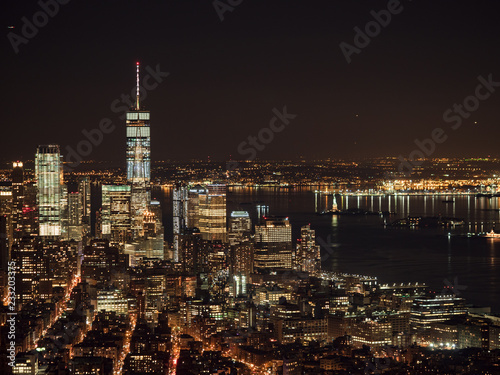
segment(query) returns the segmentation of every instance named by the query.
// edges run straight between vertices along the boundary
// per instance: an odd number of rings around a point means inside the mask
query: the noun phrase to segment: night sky
[[[399,13],[348,63],[339,46],[343,41],[354,46],[355,27],[363,28],[373,17],[369,12],[387,9],[388,1],[327,0],[321,1],[269,0],[244,0],[220,18],[211,1],[173,0],[68,1],[26,44],[20,44],[16,55],[7,35],[12,32],[22,36],[23,16],[30,20],[42,9],[36,1],[4,0],[0,14],[4,32],[2,47],[2,131],[0,160],[32,159],[38,144],[58,143],[65,153],[68,146],[75,148],[84,137],[81,130],[98,128],[101,119],[110,118],[117,127],[85,158],[125,162],[125,122],[111,108],[111,103],[123,94],[129,94],[135,84],[135,62],[140,61],[145,75],[146,65],[171,74],[149,93],[143,105],[152,112],[152,160],[227,159],[245,159],[237,150],[239,144],[269,125],[275,107],[297,115],[257,156],[262,159],[335,158],[408,155],[415,148],[414,139],[429,138],[434,128],[443,128],[449,139],[437,146],[432,156],[500,156],[500,87],[473,112],[456,131],[443,118],[443,112],[475,93],[479,75],[500,82],[500,29],[498,1],[472,0],[402,0]],[[219,2],[237,4],[237,0]]]

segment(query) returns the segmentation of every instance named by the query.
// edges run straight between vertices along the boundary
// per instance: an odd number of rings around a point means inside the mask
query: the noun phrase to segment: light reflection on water
[[[269,205],[271,215],[289,216],[293,229],[293,238],[299,238],[300,226],[310,223],[312,227],[325,242],[331,241],[334,252],[323,261],[323,268],[328,270],[379,276],[380,282],[425,282],[437,291],[441,291],[447,281],[453,283],[456,277],[459,284],[468,288],[458,291],[471,303],[490,306],[500,313],[500,274],[497,269],[500,250],[500,240],[466,236],[467,232],[479,233],[491,230],[500,221],[499,198],[477,198],[473,196],[434,196],[430,195],[412,196],[336,196],[339,209],[361,208],[371,211],[388,211],[397,213],[387,221],[407,216],[448,216],[462,218],[467,224],[453,229],[415,229],[384,227],[384,219],[377,215],[319,215],[315,214],[331,207],[333,196],[315,196],[314,189],[306,188],[285,189],[273,188],[239,188],[230,190],[227,197],[228,213],[233,210],[247,210],[255,217],[255,204],[262,203]],[[167,240],[172,238],[172,205],[169,191],[164,189],[163,206]],[[500,224],[495,228],[500,233]],[[454,199],[452,203],[442,202]],[[324,187],[320,190],[329,190]]]

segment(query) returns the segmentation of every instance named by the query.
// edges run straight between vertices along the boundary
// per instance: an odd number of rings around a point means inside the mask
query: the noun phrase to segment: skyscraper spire
[[[140,64],[138,61],[136,64],[136,103],[136,108],[134,109],[138,110],[140,109],[139,96],[140,98],[139,74]]]
[[[144,212],[148,211],[151,200],[150,184],[151,166],[150,127],[150,112],[140,108],[140,62],[136,62],[136,100],[131,109],[127,112],[126,119],[126,125],[127,147],[126,155],[127,165],[127,180],[131,187],[130,207],[132,238],[135,240],[144,236],[145,231],[144,222]]]

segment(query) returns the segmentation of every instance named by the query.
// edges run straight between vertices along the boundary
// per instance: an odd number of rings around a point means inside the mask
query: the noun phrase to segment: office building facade
[[[38,191],[37,200],[39,223],[39,236],[47,238],[59,238],[63,232],[62,225],[63,213],[64,209],[63,202],[63,180],[62,157],[60,153],[60,149],[58,145],[42,145],[38,147],[35,160],[35,172]]]

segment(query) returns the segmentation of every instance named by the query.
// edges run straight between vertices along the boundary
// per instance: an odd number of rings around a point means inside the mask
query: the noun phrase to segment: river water
[[[493,312],[500,312],[500,239],[490,239],[477,236],[468,237],[467,233],[489,232],[498,222],[497,229],[500,233],[500,221],[499,198],[477,198],[473,195],[449,196],[436,195],[360,196],[336,196],[339,209],[359,208],[371,211],[388,211],[397,213],[385,219],[389,222],[407,216],[445,216],[462,218],[466,225],[454,229],[436,228],[413,229],[384,226],[384,217],[377,215],[319,215],[315,213],[331,207],[333,196],[314,194],[314,188],[230,188],[227,197],[228,216],[232,210],[246,210],[256,217],[256,204],[265,204],[269,206],[269,214],[289,217],[292,227],[294,239],[298,238],[301,225],[310,224],[316,231],[317,240],[334,251],[323,261],[322,266],[324,270],[377,276],[380,283],[405,282],[424,282],[439,293],[446,286],[455,286],[456,292],[470,303],[481,306],[491,306]],[[170,189],[164,189],[153,194],[162,200],[166,237],[170,242],[172,237],[172,206]],[[323,247],[322,254],[328,254]]]

